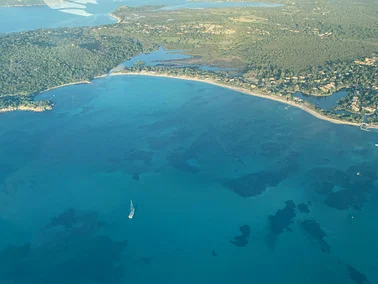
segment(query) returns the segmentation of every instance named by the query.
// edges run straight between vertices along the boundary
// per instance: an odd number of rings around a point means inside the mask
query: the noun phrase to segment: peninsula
[[[282,6],[274,7],[261,7],[225,8],[193,10],[165,10],[160,6],[120,7],[111,14],[119,20],[116,24],[98,27],[67,28],[40,30],[3,36],[0,45],[1,52],[0,57],[0,109],[8,109],[10,98],[14,106],[23,105],[24,101],[45,90],[65,84],[91,80],[107,73],[122,62],[138,54],[151,52],[161,46],[167,49],[181,50],[194,57],[185,61],[174,62],[166,66],[137,66],[120,72],[156,74],[205,80],[242,91],[292,104],[322,118],[327,117],[330,121],[359,125],[364,122],[372,126],[377,125],[378,87],[378,20],[376,16],[378,5],[375,0],[367,0],[357,5],[351,0],[320,1],[312,2],[303,0],[291,1],[281,0]],[[346,90],[349,94],[338,102],[338,106],[331,110],[320,109],[296,97],[297,92],[314,96],[329,96],[338,90]],[[226,71],[204,71],[194,66],[207,65],[233,69]]]

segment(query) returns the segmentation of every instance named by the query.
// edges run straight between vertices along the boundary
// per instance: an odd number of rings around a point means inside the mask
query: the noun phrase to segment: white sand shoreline
[[[208,79],[202,79],[193,77],[181,76],[175,76],[164,74],[155,73],[149,72],[142,72],[138,73],[134,72],[130,72],[128,73],[117,73],[109,74],[109,76],[144,76],[159,77],[177,79],[199,82],[210,84],[229,89],[245,94],[267,99],[279,102],[295,107],[299,108],[308,113],[319,119],[327,121],[336,124],[348,125],[352,126],[356,126],[360,127],[362,124],[344,121],[343,121],[325,116],[303,105],[298,104],[292,101],[287,101],[286,99],[275,96],[264,94],[258,91],[253,91],[246,89],[232,86]],[[378,128],[378,126],[372,125],[368,128]]]
[[[121,18],[120,18],[112,13],[109,13],[109,16],[116,19],[118,24],[119,23],[121,22]]]
[[[104,74],[96,77],[93,79],[97,79],[104,78],[110,76],[145,76],[167,78],[183,80],[206,83],[239,92],[244,94],[267,99],[275,101],[298,108],[299,108],[317,118],[323,120],[333,123],[333,124],[346,125],[361,127],[361,123],[356,123],[344,121],[328,117],[321,114],[303,105],[298,104],[292,101],[287,101],[286,99],[276,96],[268,95],[258,91],[259,90],[254,91],[225,84],[209,79],[201,79],[196,77],[182,76],[176,76],[165,74],[150,72],[143,71],[141,72],[132,72]],[[46,90],[41,92],[41,94],[54,89],[75,85],[84,84],[91,84],[91,81],[80,81],[78,82],[69,83],[50,88]],[[378,129],[378,125],[367,125],[369,129]]]
[[[40,94],[56,89],[60,88],[74,85],[87,84],[91,84],[91,81],[78,81],[80,82],[76,82],[64,84],[54,87],[48,88],[48,89],[41,92]]]

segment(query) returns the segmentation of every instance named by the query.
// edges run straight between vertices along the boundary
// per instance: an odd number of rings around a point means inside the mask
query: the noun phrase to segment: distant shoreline
[[[116,19],[118,24],[119,23],[121,22],[121,18],[120,18],[112,13],[109,13],[109,16]]]
[[[47,6],[47,5],[43,3],[44,4],[37,4],[21,5],[22,4],[16,5],[7,5],[1,6],[0,4],[0,8],[4,8],[21,7],[34,7],[43,6]],[[108,13],[109,17],[113,18],[117,20],[117,23],[120,23],[121,22],[121,18],[120,18],[112,13]]]
[[[39,93],[41,94],[55,89],[64,87],[74,85],[87,84],[91,84],[91,81],[77,81],[79,82],[68,83],[64,84],[54,87],[49,88]],[[97,76],[96,78],[98,78]]]
[[[156,77],[167,78],[190,81],[205,83],[225,88],[245,94],[275,101],[301,109],[306,112],[319,119],[330,122],[334,124],[354,126],[361,127],[361,123],[356,123],[344,121],[328,117],[321,114],[312,109],[308,108],[307,106],[298,104],[292,101],[289,101],[283,98],[276,96],[265,94],[258,90],[254,91],[238,87],[232,86],[216,81],[209,79],[202,79],[197,77],[181,76],[176,76],[165,74],[150,72],[143,71],[141,72],[121,72],[117,73],[105,74],[94,77],[94,79],[98,79],[103,78],[110,76],[143,76]],[[40,92],[40,94],[56,89],[60,88],[74,85],[87,84],[91,84],[91,81],[79,81],[77,82],[69,83],[50,88],[44,91]],[[20,108],[14,109],[0,109],[0,113],[17,110],[22,110],[39,112],[45,110],[39,110],[27,109],[22,106]],[[378,125],[371,125],[367,124],[367,129],[378,129]]]
[[[23,105],[19,105],[21,106],[13,107],[8,107],[0,109],[0,114],[3,113],[17,111],[21,111],[38,112],[43,112],[47,110],[51,110],[53,108],[48,108],[37,106],[35,107]]]
[[[5,8],[20,7],[28,7],[43,6],[47,6],[46,4],[42,3],[40,4],[32,4],[24,5],[20,4],[16,5],[8,5],[0,6],[0,8]]]
[[[52,110],[53,107],[49,107],[47,108],[39,106],[31,106],[23,105],[19,105],[15,107],[8,107],[0,108],[0,114],[3,113],[16,111],[20,111],[39,112],[43,112],[48,110]],[[54,87],[49,88],[39,93],[40,94],[56,89],[68,86],[83,84],[91,84],[91,82],[89,81],[78,81],[80,82],[76,82],[64,84]]]

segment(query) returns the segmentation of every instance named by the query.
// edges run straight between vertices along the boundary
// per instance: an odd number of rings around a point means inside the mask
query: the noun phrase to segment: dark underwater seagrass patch
[[[42,230],[42,234],[50,236],[37,246],[29,243],[18,245],[8,245],[0,251],[0,283],[17,283],[21,284],[38,283],[54,283],[58,284],[75,283],[95,283],[114,284],[123,283],[125,273],[124,268],[121,264],[121,257],[128,241],[113,241],[109,236],[97,234],[98,230],[104,223],[98,219],[98,214],[94,212],[84,212],[69,208],[51,219],[50,223]]]
[[[241,233],[240,235],[237,235],[233,238],[235,239],[230,240],[230,244],[231,243],[238,247],[243,247],[247,245],[250,234],[250,228],[248,225],[244,225],[239,228],[239,229]]]
[[[324,240],[324,238],[328,235],[321,228],[319,223],[314,220],[308,219],[301,222],[301,226],[307,234],[316,240],[319,244],[322,251],[325,252],[329,253],[331,249],[331,247]]]
[[[327,167],[319,167],[309,170],[306,176],[305,182],[305,186],[313,190],[317,193],[325,196],[324,203],[328,206],[340,210],[346,210],[350,209],[361,210],[374,186],[375,180],[376,182],[378,168],[375,163],[364,162],[352,166],[344,171],[335,168]]]
[[[289,228],[289,227],[293,222],[294,217],[295,218],[296,214],[295,210],[296,206],[294,202],[291,200],[287,200],[286,203],[285,207],[283,209],[279,209],[274,215],[270,215],[269,218],[269,223],[271,232],[275,235],[278,235],[282,233]]]
[[[356,283],[359,284],[370,284],[372,283],[368,280],[367,276],[362,273],[353,267],[349,265],[347,265],[348,272],[351,279],[352,280]]]

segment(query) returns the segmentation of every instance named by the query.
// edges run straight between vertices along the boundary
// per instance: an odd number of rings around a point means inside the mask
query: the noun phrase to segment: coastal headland
[[[114,76],[145,76],[161,78],[167,78],[179,80],[184,80],[209,84],[225,88],[244,94],[275,101],[294,107],[298,108],[306,112],[319,119],[327,121],[331,123],[337,124],[354,126],[361,127],[361,123],[356,123],[344,121],[325,116],[313,109],[303,104],[299,103],[295,101],[288,100],[285,98],[267,94],[257,90],[253,91],[243,88],[229,85],[213,79],[205,79],[197,77],[193,77],[181,75],[172,75],[164,73],[149,72],[145,71],[137,72],[126,72],[122,71],[120,72],[100,75],[95,78],[96,79],[104,78]],[[14,108],[0,109],[0,113],[4,112],[15,111],[19,110],[22,111],[43,112],[44,111],[52,110],[53,106],[52,104],[51,107],[46,108],[40,107],[26,107],[22,106],[18,108]],[[41,93],[47,92],[54,89],[83,84],[91,84],[91,81],[82,81],[73,83],[65,84],[51,88]],[[366,129],[378,129],[378,126],[374,125],[366,125]]]

